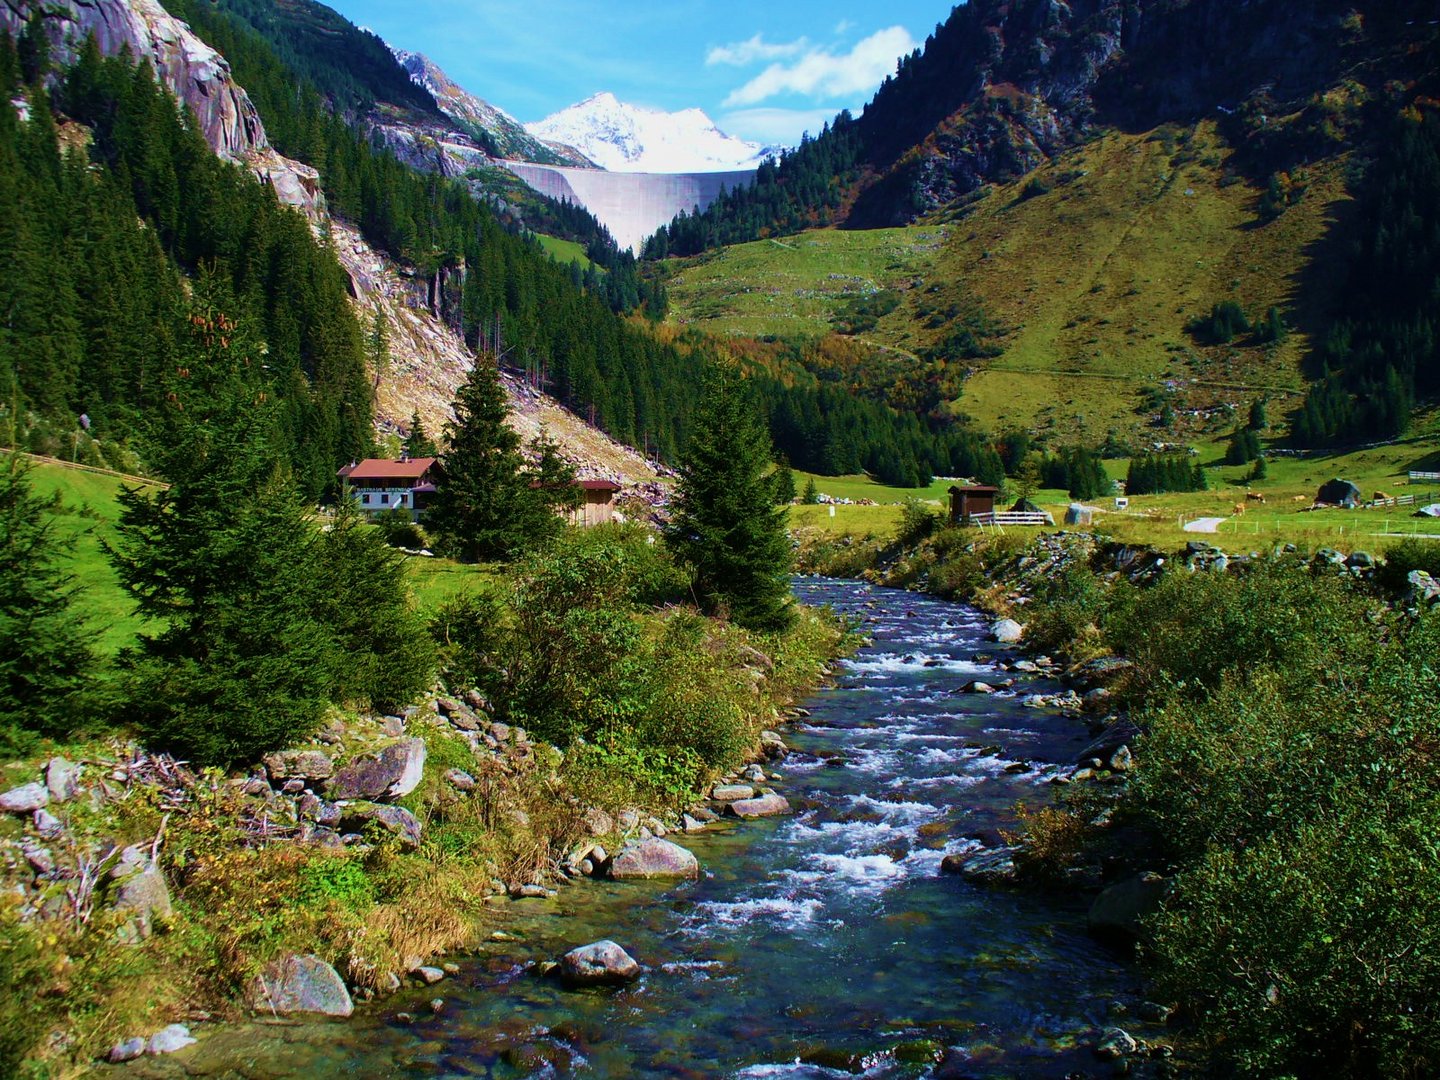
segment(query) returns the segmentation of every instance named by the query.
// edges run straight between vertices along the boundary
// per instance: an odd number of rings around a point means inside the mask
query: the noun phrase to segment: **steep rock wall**
[[[86,36],[93,34],[101,53],[110,57],[126,49],[136,58],[149,61],[163,85],[191,110],[209,146],[220,157],[249,167],[262,179],[273,186],[280,201],[302,210],[314,221],[324,217],[324,202],[317,171],[279,155],[270,145],[258,113],[245,90],[234,81],[228,61],[191,31],[188,25],[170,15],[156,0],[0,0],[0,29],[18,37],[35,10],[42,11],[53,57],[62,65],[74,61]]]

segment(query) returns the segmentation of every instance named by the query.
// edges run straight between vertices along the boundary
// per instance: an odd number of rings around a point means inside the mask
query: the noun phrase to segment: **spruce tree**
[[[404,453],[410,458],[433,457],[437,455],[438,451],[436,445],[425,430],[418,412],[413,412],[410,431],[403,444]]]
[[[172,485],[150,496],[135,488],[121,494],[120,536],[110,553],[120,579],[143,615],[164,625],[127,658],[130,715],[150,741],[199,763],[228,764],[249,760],[311,734],[319,724],[342,655],[317,609],[314,585],[317,578],[315,533],[295,484],[275,460],[277,406],[257,381],[260,356],[239,326],[206,301],[215,283],[202,277],[186,363],[170,375],[166,405],[156,419],[155,459]]]
[[[679,561],[692,571],[696,595],[708,611],[726,611],[739,626],[770,631],[785,629],[795,617],[790,598],[791,548],[787,530],[788,508],[776,505],[770,472],[773,455],[769,434],[739,375],[731,369],[715,367],[707,371],[705,385],[692,422],[689,444],[681,461],[680,478],[666,540]]]
[[[448,427],[449,446],[431,471],[437,491],[425,524],[448,552],[465,561],[509,559],[544,542],[564,527],[556,511],[576,505],[574,473],[558,454],[558,447],[542,435],[532,444],[538,463],[533,469],[526,467],[518,436],[505,422],[510,410],[495,366],[488,357],[480,356],[455,401],[456,419]]]
[[[91,646],[93,637],[71,606],[76,589],[72,576],[64,567],[65,544],[56,537],[47,516],[47,503],[32,492],[27,476],[30,470],[16,454],[0,454],[0,745],[14,747],[21,729],[48,735],[63,735],[77,720],[76,700],[89,682],[96,661]]]

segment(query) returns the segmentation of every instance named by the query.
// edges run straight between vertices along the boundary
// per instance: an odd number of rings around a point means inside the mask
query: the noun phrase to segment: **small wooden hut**
[[[950,521],[955,524],[968,525],[979,515],[993,515],[995,511],[995,501],[999,493],[999,488],[987,485],[955,485],[950,488]]]
[[[614,521],[616,513],[615,496],[621,489],[620,485],[611,480],[600,479],[579,481],[577,485],[584,499],[570,514],[571,523],[581,527],[589,527]]]

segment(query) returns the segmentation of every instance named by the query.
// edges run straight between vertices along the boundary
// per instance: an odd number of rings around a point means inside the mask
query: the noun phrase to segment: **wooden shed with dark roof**
[[[979,515],[993,516],[999,491],[998,487],[986,485],[954,485],[949,489],[950,497],[950,521],[956,524],[969,524]]]
[[[579,480],[576,486],[580,489],[584,500],[570,513],[570,521],[577,526],[586,527],[608,523],[616,520],[615,496],[620,492],[621,486],[612,480],[604,479]]]

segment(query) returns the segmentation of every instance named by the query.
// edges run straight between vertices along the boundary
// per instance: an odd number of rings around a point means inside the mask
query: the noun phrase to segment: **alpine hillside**
[[[859,392],[913,405],[933,418],[970,417],[994,433],[1120,449],[1216,436],[1255,397],[1275,399],[1275,436],[1303,448],[1342,445],[1403,433],[1415,405],[1435,398],[1436,243],[1425,228],[1398,228],[1395,222],[1423,220],[1440,187],[1436,158],[1440,26],[1432,3],[1160,2],[972,2],[956,9],[882,87],[860,117],[842,114],[818,137],[759,170],[754,187],[730,192],[701,214],[680,216],[646,245],[649,257],[711,255],[666,268],[677,322],[737,335],[849,339],[865,359],[831,374]],[[803,232],[829,224],[846,232]]]

